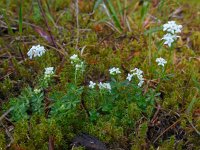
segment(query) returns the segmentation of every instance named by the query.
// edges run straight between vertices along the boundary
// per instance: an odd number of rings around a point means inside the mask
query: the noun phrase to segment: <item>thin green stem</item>
[[[151,65],[151,46],[150,48],[151,44],[151,34],[149,34],[149,43],[148,50],[149,62],[150,67]]]
[[[173,54],[172,56],[173,47],[171,46],[169,50],[170,50],[170,54],[169,52],[170,56],[169,55],[170,58],[169,59],[171,64],[173,64]]]
[[[100,92],[100,97],[102,103],[103,101],[103,94],[101,88],[99,94]]]
[[[77,84],[77,69],[75,67],[75,84]]]

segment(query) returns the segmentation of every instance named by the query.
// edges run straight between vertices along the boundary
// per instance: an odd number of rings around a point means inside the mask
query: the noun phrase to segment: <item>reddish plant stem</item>
[[[41,1],[39,0],[37,0],[40,10],[46,25],[50,36],[52,42],[54,46],[54,47],[58,48],[53,36],[51,30],[50,26],[48,24],[44,11],[42,8]]]

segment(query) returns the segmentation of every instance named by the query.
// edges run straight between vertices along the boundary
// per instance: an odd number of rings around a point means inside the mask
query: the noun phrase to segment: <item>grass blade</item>
[[[117,0],[117,3],[120,15],[123,17],[123,15],[122,10],[123,12],[120,0]]]
[[[2,13],[3,15],[8,28],[8,32],[9,34],[13,34],[13,30],[12,29],[8,18],[5,10],[2,10]]]
[[[98,0],[95,2],[94,9],[94,10],[98,8],[97,7],[104,1],[102,0]]]
[[[19,17],[19,30],[20,36],[22,33],[22,24],[23,20],[22,13],[22,1],[20,0],[20,4]]]
[[[155,27],[145,31],[144,34],[145,35],[151,34],[162,30],[164,28],[161,26],[159,27]]]
[[[121,30],[122,30],[119,19],[118,20],[117,14],[115,10],[113,5],[110,0],[107,0],[109,8],[110,11],[114,22],[117,27]]]
[[[143,4],[141,11],[141,17],[142,23],[143,21],[146,16],[148,12],[149,6],[149,2],[148,1],[144,1]]]

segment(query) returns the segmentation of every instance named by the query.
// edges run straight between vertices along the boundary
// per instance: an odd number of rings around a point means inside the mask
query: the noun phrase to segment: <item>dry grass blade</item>
[[[7,110],[0,118],[0,122],[14,109],[12,108],[11,108]]]

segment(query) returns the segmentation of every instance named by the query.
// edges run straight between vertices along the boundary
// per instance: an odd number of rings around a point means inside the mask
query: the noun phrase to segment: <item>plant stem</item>
[[[149,43],[148,50],[149,62],[150,67],[151,65],[151,47],[150,49],[151,41],[151,34],[149,34]]]
[[[77,69],[75,67],[75,84],[77,84]]]
[[[76,17],[77,31],[77,38],[76,42],[77,40],[76,45],[76,49],[78,49],[79,37],[79,17],[78,19],[79,11],[79,4],[78,6],[79,0],[76,0],[75,5]]]
[[[173,57],[172,53],[173,49],[171,45],[170,50],[170,57],[169,55],[170,59],[169,59],[171,64],[173,64]]]
[[[37,0],[41,13],[43,17],[45,23],[48,30],[48,32],[50,36],[52,42],[55,48],[58,49],[58,47],[56,43],[52,34],[51,29],[46,18],[45,13],[42,7],[41,1],[39,0]],[[62,58],[60,53],[58,53],[60,57],[60,60]]]

